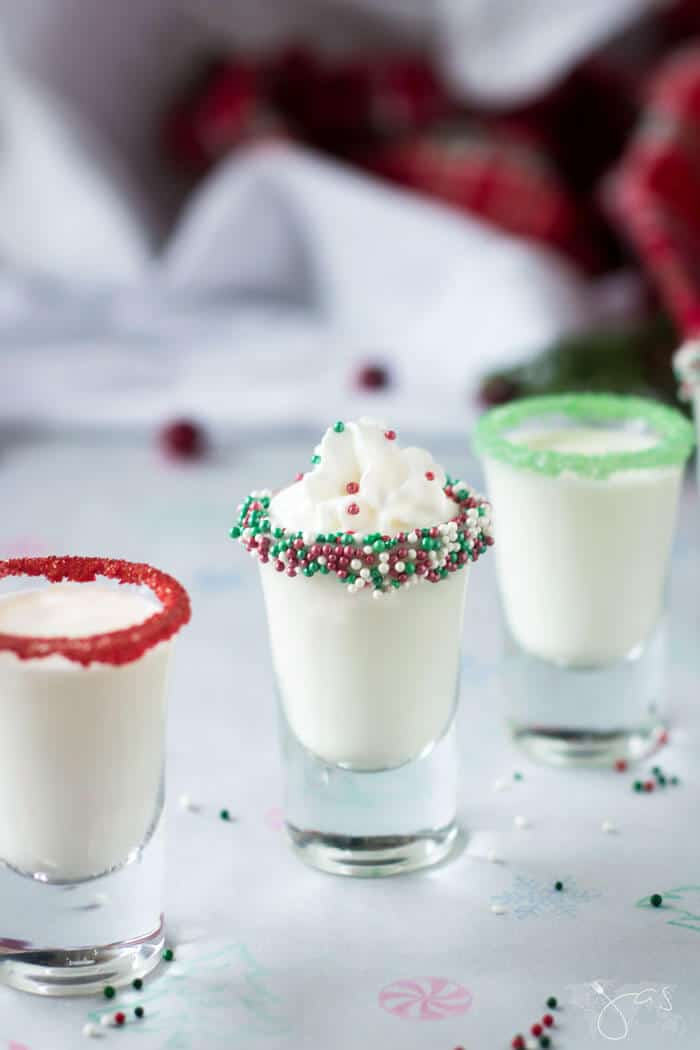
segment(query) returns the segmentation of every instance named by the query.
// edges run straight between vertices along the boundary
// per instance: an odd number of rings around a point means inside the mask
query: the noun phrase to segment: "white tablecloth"
[[[559,998],[552,1046],[580,1050],[619,1041],[638,1050],[697,1047],[700,928],[700,849],[697,831],[700,716],[698,709],[698,593],[697,491],[688,489],[674,562],[671,592],[673,655],[669,692],[674,714],[671,741],[653,760],[681,778],[681,785],[641,796],[630,790],[634,772],[552,770],[535,766],[512,748],[501,727],[498,675],[499,630],[492,558],[479,563],[470,587],[459,734],[462,759],[461,816],[467,835],[466,847],[451,863],[427,873],[372,882],[337,879],[306,868],[289,853],[280,829],[280,785],[271,676],[255,566],[226,537],[238,497],[261,484],[279,485],[305,464],[315,435],[281,434],[256,445],[241,441],[199,465],[164,464],[155,448],[124,435],[123,442],[66,434],[51,441],[26,433],[0,442],[0,553],[103,553],[147,560],[177,575],[192,592],[194,618],[178,644],[170,718],[167,920],[177,960],[146,981],[143,993],[121,992],[116,1005],[144,1003],[145,1020],[102,1033],[103,1045],[137,1046],[143,1050],[358,1050],[443,1050],[505,1047],[543,1014],[548,995]],[[102,1000],[46,1001],[0,988],[0,1050],[73,1050],[83,1044],[82,1025],[114,1005]],[[426,441],[445,464],[471,480],[479,472],[468,456],[466,437]],[[637,904],[656,890],[666,895],[666,906],[657,910]],[[186,812],[176,802],[182,791],[204,806],[200,813]],[[223,805],[237,818],[227,825],[217,818]],[[532,822],[526,831],[513,827],[518,813]],[[506,778],[509,790],[494,792],[495,779]],[[605,819],[616,822],[616,835],[601,830]],[[505,904],[505,914],[491,912],[492,903]],[[485,859],[493,849],[501,862]]]

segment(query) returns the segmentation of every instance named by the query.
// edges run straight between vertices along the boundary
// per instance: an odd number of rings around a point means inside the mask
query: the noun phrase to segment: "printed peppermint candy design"
[[[415,585],[421,582],[438,583],[480,557],[493,543],[490,503],[458,481],[448,479],[442,491],[455,504],[455,515],[449,521],[391,536],[379,533],[336,532],[327,534],[290,531],[273,524],[270,515],[271,492],[267,490],[255,491],[240,505],[238,520],[228,533],[255,558],[292,578],[297,576],[332,575],[346,586],[351,594],[367,589],[377,599],[400,588]]]
[[[468,989],[462,985],[443,977],[420,977],[395,981],[382,989],[379,995],[379,1006],[387,1012],[401,1018],[422,1021],[434,1021],[449,1017],[460,1016],[467,1012],[472,1002],[472,996]]]

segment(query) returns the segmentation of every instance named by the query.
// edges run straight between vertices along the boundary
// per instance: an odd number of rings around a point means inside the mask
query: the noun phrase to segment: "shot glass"
[[[666,714],[664,611],[666,578],[675,526],[683,469],[694,443],[692,427],[678,411],[644,399],[608,395],[576,394],[524,399],[489,411],[476,426],[475,447],[483,462],[495,519],[497,573],[506,624],[506,650],[503,667],[508,722],[516,740],[537,758],[555,764],[608,762],[614,757],[640,758],[652,748]]]
[[[230,532],[259,560],[279,706],[285,786],[285,826],[294,851],[305,861],[326,872],[356,876],[383,876],[433,865],[451,853],[456,837],[457,760],[454,721],[458,698],[464,604],[469,567],[492,542],[489,505],[458,482],[448,482],[445,491],[454,502],[454,517],[449,521],[394,536],[339,534],[306,536],[274,526],[268,516],[270,492],[256,493],[242,505],[239,521]]]
[[[700,339],[689,340],[674,356],[674,369],[679,385],[679,393],[681,398],[692,404],[698,441],[700,441]],[[700,482],[700,457],[697,458],[698,481]]]
[[[167,674],[172,638],[190,617],[188,596],[176,580],[146,565],[101,558],[53,557],[0,561],[0,912],[0,981],[19,989],[47,995],[87,994],[143,976],[158,963],[164,942],[162,912],[164,763]]]

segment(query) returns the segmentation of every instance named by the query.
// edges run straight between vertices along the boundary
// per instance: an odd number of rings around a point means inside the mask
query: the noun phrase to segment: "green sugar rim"
[[[556,477],[567,471],[589,479],[604,480],[619,471],[680,466],[687,460],[695,444],[694,428],[679,411],[648,399],[606,394],[582,393],[543,396],[517,400],[489,411],[479,421],[474,432],[473,447],[478,455],[498,460],[518,469],[530,470],[549,477]],[[613,452],[595,455],[547,450],[535,450],[509,440],[502,435],[527,421],[553,414],[563,415],[582,422],[599,422],[641,420],[660,436],[660,442],[651,448],[637,451]]]

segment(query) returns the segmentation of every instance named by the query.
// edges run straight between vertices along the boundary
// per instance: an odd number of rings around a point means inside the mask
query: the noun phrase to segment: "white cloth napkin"
[[[353,377],[361,361],[388,363],[394,379],[390,394],[370,398],[369,409],[427,425],[462,426],[479,376],[496,365],[517,361],[591,321],[598,312],[598,293],[551,254],[480,223],[291,147],[257,147],[231,157],[208,177],[187,204],[171,236],[158,252],[138,199],[106,147],[84,133],[77,121],[6,64],[0,101],[0,295],[0,420],[148,423],[183,411],[219,423],[326,422],[331,404],[344,415],[367,408],[367,398],[354,394]]]

